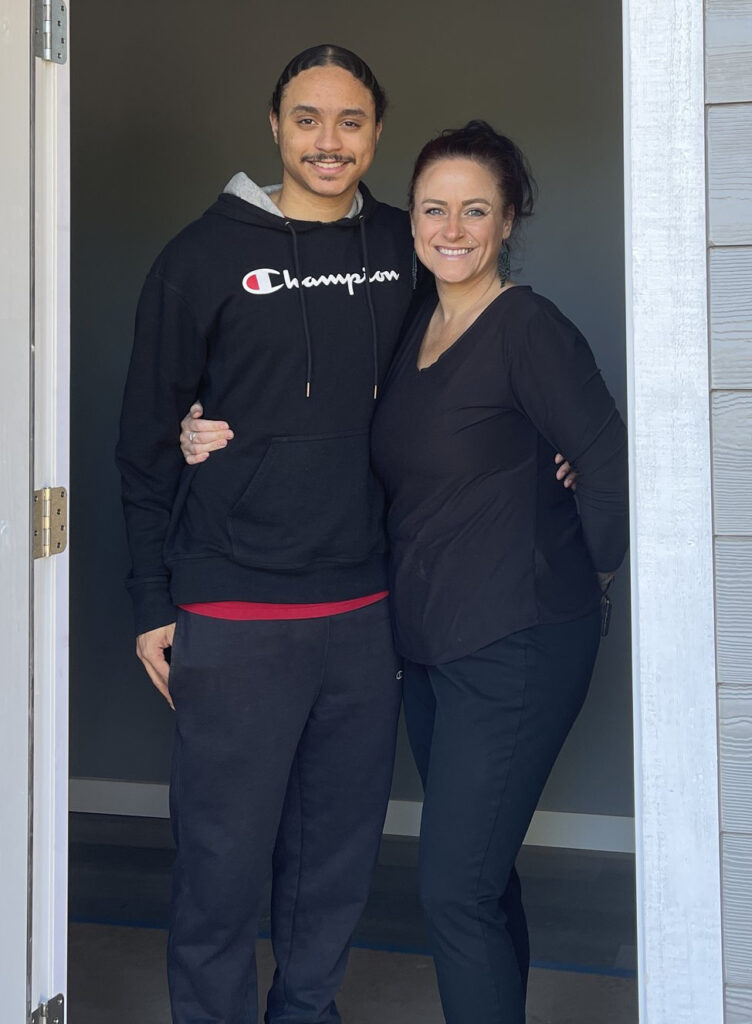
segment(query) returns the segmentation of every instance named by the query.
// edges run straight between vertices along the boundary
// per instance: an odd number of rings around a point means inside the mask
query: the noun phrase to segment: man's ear
[[[379,121],[376,126],[375,135],[376,133],[376,142],[378,143],[381,133],[383,125],[383,121]]]
[[[272,110],[269,111],[269,121],[274,139],[276,145],[278,145],[279,141],[279,119],[277,114]]]

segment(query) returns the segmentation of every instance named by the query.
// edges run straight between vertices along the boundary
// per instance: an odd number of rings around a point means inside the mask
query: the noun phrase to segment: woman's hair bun
[[[501,138],[491,126],[489,123],[481,119],[473,119],[468,122],[461,131],[470,133],[486,137]],[[450,128],[447,132],[453,132]]]

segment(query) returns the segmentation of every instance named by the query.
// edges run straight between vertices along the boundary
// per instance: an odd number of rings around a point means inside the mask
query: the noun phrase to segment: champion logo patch
[[[281,271],[271,268],[258,268],[247,273],[241,282],[245,291],[252,295],[269,295],[282,289],[309,288],[332,286],[345,286],[350,296],[354,295],[356,286],[365,284],[366,280],[371,284],[398,281],[401,275],[395,270],[378,270],[368,276],[364,267],[358,272],[322,275],[317,277],[309,276],[299,279],[291,275],[287,269]]]
[[[269,294],[285,287],[284,283],[274,283],[274,279],[280,276],[280,272],[276,270],[268,268],[262,268],[249,272],[243,280],[243,286],[245,290],[253,294]]]

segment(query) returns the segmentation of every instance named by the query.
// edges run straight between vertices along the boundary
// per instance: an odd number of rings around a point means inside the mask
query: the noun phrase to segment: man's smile
[[[339,170],[348,164],[355,163],[352,158],[335,155],[329,156],[322,154],[317,154],[303,157],[303,162],[307,163],[319,170],[325,173],[332,173]]]

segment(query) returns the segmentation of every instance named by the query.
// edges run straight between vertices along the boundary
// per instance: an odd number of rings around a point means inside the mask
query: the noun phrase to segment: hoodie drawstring
[[[312,344],[303,287],[300,283],[302,279],[299,255],[297,234],[290,220],[285,220],[286,227],[290,230],[293,242],[293,257],[296,277],[299,283],[298,290],[306,345],[307,361],[306,392],[306,398],[310,398],[311,390],[312,366]]]
[[[366,238],[365,221],[364,214],[359,214],[361,244],[365,277],[365,288],[371,323],[372,335],[373,366],[374,370],[373,387],[373,399],[376,400],[378,392],[378,335],[376,317],[371,288],[371,279]]]
[[[373,364],[373,399],[376,400],[378,393],[379,365],[378,356],[378,334],[376,316],[371,287],[371,278],[366,236],[365,218],[362,213],[358,216],[360,227],[360,239],[365,279],[364,283],[371,325]],[[293,256],[296,279],[299,281],[298,290],[306,347],[307,364],[306,387],[306,398],[310,398],[312,374],[312,342],[302,279],[297,233],[290,220],[284,220],[285,225],[291,233],[293,245]]]

